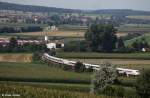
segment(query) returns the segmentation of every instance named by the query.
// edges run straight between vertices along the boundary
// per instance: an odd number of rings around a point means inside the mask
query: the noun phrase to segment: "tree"
[[[40,61],[42,56],[42,53],[38,51],[34,52],[32,57],[33,61]]]
[[[91,46],[93,51],[98,51],[111,52],[116,48],[117,36],[115,35],[116,33],[116,29],[111,25],[93,24],[95,25],[91,25],[91,27],[89,28],[85,34],[85,36],[86,40],[91,42],[90,46]]]
[[[85,69],[85,65],[81,62],[77,62],[74,67],[75,72],[84,72],[86,68]]]
[[[148,42],[144,39],[142,38],[141,40],[137,40],[132,43],[132,48],[133,46],[134,50],[139,51],[141,51],[143,47],[144,48],[149,48],[149,46]]]
[[[107,85],[113,83],[114,81],[117,77],[116,68],[112,65],[109,63],[106,63],[102,64],[98,70],[96,70],[92,78],[93,78],[92,81],[91,85],[92,85],[91,89],[91,93],[98,93],[102,91]]]
[[[11,38],[10,39],[9,46],[13,48],[17,46],[17,39],[13,37]]]
[[[116,47],[120,49],[121,48],[125,48],[124,42],[123,42],[122,38],[119,38],[118,41],[118,47]]]
[[[150,98],[150,69],[146,69],[148,70],[143,70],[143,71],[137,79],[136,83],[137,85],[136,86],[137,92],[141,97],[142,98]]]
[[[14,51],[12,52],[17,52],[18,45],[17,40],[17,39],[13,37],[11,38],[10,38],[8,46],[8,51],[10,52]]]

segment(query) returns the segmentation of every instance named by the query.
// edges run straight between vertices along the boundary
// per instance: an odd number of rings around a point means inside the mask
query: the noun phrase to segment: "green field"
[[[148,53],[103,53],[89,52],[90,53],[84,52],[58,52],[57,55],[57,57],[66,58],[74,58],[78,59],[76,58],[81,59],[145,59],[150,60],[150,54]]]
[[[34,63],[16,63],[0,62],[0,94],[10,93],[14,93],[21,94],[21,96],[25,96],[22,98],[27,98],[27,96],[30,98],[31,94],[33,96],[37,96],[33,98],[43,98],[49,98],[46,96],[53,96],[53,94],[58,98],[104,98],[113,98],[111,97],[103,96],[91,95],[88,93],[90,90],[90,85],[91,75],[93,74],[87,73],[77,73],[69,71],[65,71],[60,68],[53,67],[56,66],[58,67],[58,65],[54,65],[50,64],[49,66],[44,64]],[[135,78],[127,78],[119,77],[119,81],[120,79],[122,81],[120,85],[122,85],[123,88],[128,89],[125,91],[131,90],[132,93],[135,93],[135,89],[132,86],[135,81]],[[61,93],[66,92],[69,96],[70,97],[66,96],[62,97]],[[58,93],[57,96],[54,94],[56,93],[52,91],[54,90],[55,91]],[[114,85],[112,86],[119,87],[118,85]],[[78,97],[77,93],[79,93],[79,96],[81,97]],[[82,97],[82,93],[83,95],[84,97]],[[86,95],[88,95],[88,96],[84,96]],[[42,93],[44,94],[39,94]],[[72,97],[75,96],[77,97]],[[38,95],[37,93],[38,91]],[[45,93],[45,97],[44,95]],[[70,95],[71,93],[71,97]]]
[[[19,98],[21,97],[22,98],[114,98],[112,97],[105,96],[99,95],[93,95],[88,93],[80,92],[75,92],[67,90],[61,91],[63,90],[49,89],[40,87],[26,86],[16,84],[8,83],[10,84],[6,83],[0,83],[0,94],[1,94],[0,96],[2,96],[2,94],[16,94],[20,96]],[[15,97],[9,97],[12,98],[17,98]]]
[[[1,61],[0,66],[0,78],[1,82],[3,80],[17,81],[32,82],[43,82],[64,83],[89,83],[90,81],[90,74],[86,73],[78,73],[67,71],[63,71],[62,69],[50,67],[48,65],[42,64],[26,63],[2,63]],[[53,66],[55,66],[54,64]]]
[[[145,41],[147,41],[150,46],[150,34],[145,34],[145,35],[134,38],[130,40],[128,40],[125,42],[126,46],[131,46],[132,43],[136,41],[137,42],[138,41],[142,41],[140,40],[145,39]]]

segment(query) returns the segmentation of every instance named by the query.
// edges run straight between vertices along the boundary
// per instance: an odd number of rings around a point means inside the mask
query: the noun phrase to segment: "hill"
[[[150,15],[150,12],[148,11],[142,11],[127,9],[109,9],[93,10],[82,10],[76,9],[78,10],[72,9],[66,9],[62,8],[48,7],[41,6],[25,5],[17,4],[4,2],[0,2],[0,10],[14,10],[18,11],[31,12],[49,12],[64,13],[81,13],[96,14],[105,14],[109,15],[122,16],[138,15]]]
[[[137,15],[150,15],[150,12],[148,11],[142,11],[127,9],[107,9],[103,10],[104,9],[100,10],[96,10],[91,13],[103,14],[107,14],[117,16],[121,16],[119,15],[124,16]]]
[[[18,11],[31,12],[52,12],[67,13],[79,13],[82,11],[80,10],[66,9],[61,8],[49,7],[39,6],[25,5],[10,3],[4,2],[0,2],[0,10],[14,10]]]

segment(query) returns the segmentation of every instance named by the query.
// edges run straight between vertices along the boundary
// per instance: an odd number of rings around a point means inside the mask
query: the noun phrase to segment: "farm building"
[[[53,49],[62,48],[64,47],[64,43],[59,43],[51,42],[53,43],[48,43],[47,46],[48,49],[52,49],[55,48]]]

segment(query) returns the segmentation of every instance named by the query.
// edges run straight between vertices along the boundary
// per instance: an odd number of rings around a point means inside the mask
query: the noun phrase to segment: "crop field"
[[[31,62],[32,60],[32,54],[24,54],[26,53],[22,54],[24,53],[21,54],[17,53],[13,54],[12,52],[12,54],[6,53],[1,53],[0,56],[0,62]]]
[[[122,37],[128,35],[128,33],[120,32],[118,32],[116,33],[117,37]]]
[[[45,36],[47,34],[49,36],[63,37],[84,37],[84,32],[82,31],[52,31],[46,32],[42,31],[44,32],[35,32],[21,33],[15,33],[15,35],[24,35],[37,36]]]
[[[90,86],[92,85],[88,84],[80,84],[66,83],[50,83],[36,82],[22,82],[8,81],[0,81],[0,85],[1,84],[5,83],[6,85],[6,83],[9,84],[17,85],[24,86],[28,86],[37,87],[50,89],[63,90],[71,91],[84,92],[90,92]]]
[[[57,55],[57,57],[75,59],[139,59],[143,60],[141,59],[145,60],[143,59],[147,60],[150,60],[150,54],[148,53],[100,53],[92,52],[86,53],[88,52],[84,53],[86,52],[58,52]]]
[[[85,83],[89,83],[90,81],[90,75],[87,73],[77,73],[69,71],[63,71],[62,69],[50,67],[49,68],[50,64],[49,66],[44,64],[25,63],[2,63],[1,61],[0,66],[0,80],[9,80],[16,81],[37,82],[51,82],[58,83],[56,82],[62,83],[67,82],[71,83],[78,82]],[[55,66],[54,64],[53,66]]]
[[[79,61],[88,63],[93,64],[101,64],[105,62],[108,62],[115,65],[123,65],[121,66],[120,67],[124,66],[122,67],[130,68],[134,68],[141,69],[147,67],[145,68],[150,68],[150,60],[143,60],[129,59],[70,59],[74,61]]]
[[[136,41],[141,41],[141,39],[145,39],[145,41],[147,41],[150,46],[150,34],[143,34],[145,35],[134,38],[130,40],[128,40],[125,42],[126,46],[131,46],[132,43]]]
[[[110,97],[101,95],[93,95],[88,93],[80,92],[74,92],[66,90],[66,91],[64,90],[63,92],[62,90],[50,89],[38,87],[28,86],[23,86],[15,84],[0,83],[0,94],[1,94],[0,96],[2,96],[2,94],[14,94],[18,95],[22,98],[112,98],[114,97]]]
[[[150,16],[148,15],[144,15],[146,16],[127,16],[127,18],[134,19],[141,19],[146,20],[150,20]]]

